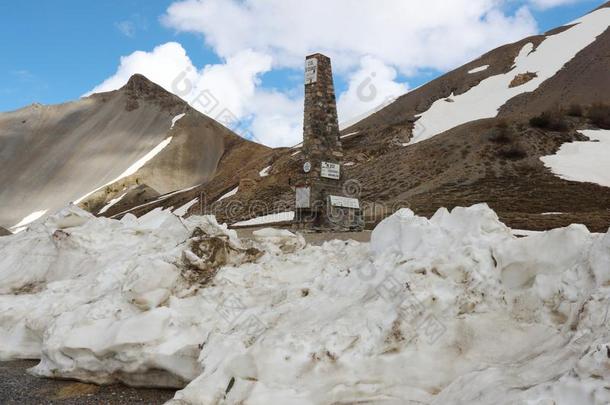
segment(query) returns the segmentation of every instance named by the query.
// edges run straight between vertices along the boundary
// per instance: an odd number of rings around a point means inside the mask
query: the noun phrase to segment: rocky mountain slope
[[[346,191],[362,200],[369,227],[405,205],[421,215],[430,215],[440,207],[451,207],[487,202],[509,226],[527,229],[546,229],[579,222],[596,231],[605,231],[610,223],[610,178],[604,171],[610,136],[593,130],[610,129],[610,5],[610,1],[593,12],[565,26],[499,48],[411,92],[342,132],[344,154],[343,169],[353,180]],[[127,211],[139,216],[156,208],[171,209],[183,216],[210,212],[230,224],[274,213],[284,213],[279,217],[286,220],[294,208],[293,179],[304,163],[299,146],[274,150],[243,140],[138,75],[123,89],[57,107],[33,107],[0,116],[0,137],[19,139],[18,125],[44,125],[19,141],[22,149],[29,148],[27,153],[0,153],[0,158],[14,156],[9,166],[18,178],[9,182],[9,174],[1,173],[0,181],[10,186],[0,192],[0,201],[7,201],[12,218],[0,218],[6,227],[34,211],[48,209],[100,189],[79,201],[81,207],[99,215],[121,218]],[[120,175],[140,157],[171,137],[171,141],[141,168],[125,177]],[[50,128],[57,134],[64,124],[71,130],[58,143],[48,134],[34,149],[28,140]],[[99,128],[102,135],[92,136],[90,130]],[[104,157],[88,158],[100,150]],[[42,118],[30,124],[31,116]],[[36,177],[41,166],[45,175]],[[63,190],[58,197],[51,190]]]
[[[554,173],[543,161],[545,156],[553,156],[565,143],[577,141],[586,149],[588,137],[581,131],[607,128],[610,121],[610,109],[599,103],[610,103],[610,2],[569,25],[501,47],[401,97],[383,109],[343,131],[344,170],[356,180],[349,191],[364,200],[368,223],[372,225],[399,207],[408,206],[421,215],[430,215],[438,208],[488,202],[509,225],[529,229],[544,229],[580,222],[597,231],[605,231],[610,223],[610,188],[594,177],[571,181]],[[262,157],[251,156],[239,171],[221,165],[218,174],[203,186],[156,201],[131,211],[139,216],[155,207],[175,208],[191,202],[189,213],[213,212],[222,220],[232,223],[274,212],[288,212],[293,209],[292,176],[299,171],[303,162],[298,146],[291,149],[279,149]],[[581,160],[590,165],[580,171],[595,172],[604,159],[603,154],[592,159],[583,154]]]
[[[123,198],[129,207],[164,193],[200,184],[213,177],[221,160],[230,161],[235,154],[244,152],[264,154],[267,148],[244,140],[216,122],[193,109],[185,102],[140,75],[134,75],[121,90],[93,95],[74,102],[53,106],[33,105],[16,111],[0,114],[0,207],[0,224],[7,228],[22,225],[47,213],[53,212],[74,200],[95,214],[109,209],[110,203],[118,204]]]

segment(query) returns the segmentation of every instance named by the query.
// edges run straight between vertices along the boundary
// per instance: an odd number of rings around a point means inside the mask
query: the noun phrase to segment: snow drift
[[[321,246],[306,246],[302,238],[289,232],[269,229],[257,232],[252,241],[243,241],[211,217],[179,218],[167,211],[154,211],[138,219],[128,214],[121,221],[94,217],[73,206],[19,234],[0,238],[0,359],[41,358],[41,363],[30,371],[37,375],[106,383],[120,381],[134,385],[177,387],[176,402],[198,404],[327,404],[356,402],[445,404],[450,403],[604,404],[610,402],[610,330],[607,317],[610,300],[610,234],[597,235],[578,225],[521,238],[514,237],[486,205],[440,210],[429,220],[404,209],[383,221],[372,233],[371,245],[333,240]]]

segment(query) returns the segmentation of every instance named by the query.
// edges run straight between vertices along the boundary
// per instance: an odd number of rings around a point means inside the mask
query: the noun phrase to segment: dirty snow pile
[[[303,238],[284,230],[265,229],[254,233],[252,240],[242,240],[210,217],[181,219],[167,211],[157,211],[139,218],[127,214],[121,221],[94,217],[72,206],[17,235],[0,238],[0,359],[41,358],[41,363],[30,371],[37,375],[106,383],[121,381],[134,385],[179,387],[175,402],[198,404],[325,404],[363,402],[390,404],[607,404],[610,400],[610,331],[608,310],[610,301],[610,235],[590,234],[584,226],[576,225],[517,239],[485,204],[467,208],[441,209],[429,221],[404,208],[377,226],[369,244],[334,240],[319,246],[305,245]]]

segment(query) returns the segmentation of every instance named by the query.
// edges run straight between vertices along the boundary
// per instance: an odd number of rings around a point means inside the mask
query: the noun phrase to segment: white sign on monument
[[[317,58],[310,58],[312,59],[307,59],[305,63],[305,85],[317,82],[318,61]]]
[[[327,162],[322,162],[321,165],[321,177],[339,180],[340,178],[340,165],[338,164]]]
[[[310,208],[311,204],[310,201],[311,189],[308,187],[297,187],[296,190],[296,199],[295,204],[296,208]]]
[[[345,208],[358,209],[360,208],[358,199],[346,197],[338,196],[331,195],[330,198],[331,205],[333,206]]]

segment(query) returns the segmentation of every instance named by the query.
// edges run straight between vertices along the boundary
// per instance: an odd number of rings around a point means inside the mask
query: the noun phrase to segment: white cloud
[[[301,137],[303,100],[302,88],[283,93],[264,86],[260,78],[263,73],[279,68],[288,68],[302,74],[304,56],[317,51],[332,57],[335,74],[348,83],[348,89],[337,97],[340,121],[346,122],[372,111],[389,99],[405,93],[409,86],[398,77],[410,77],[422,69],[450,70],[495,47],[537,33],[537,25],[527,6],[550,7],[577,0],[372,0],[332,0],[185,0],[173,3],[162,18],[164,24],[179,31],[202,34],[204,41],[224,62],[197,68],[193,64],[180,44],[172,42],[156,47],[152,52],[136,52],[122,59],[116,74],[95,88],[95,92],[111,90],[122,86],[133,73],[140,73],[190,102],[194,107],[241,133],[246,124],[256,140],[271,146],[288,146],[299,142]],[[506,12],[516,4],[523,5],[515,11]],[[374,88],[374,97],[369,93]]]
[[[302,94],[296,95],[290,95],[275,91],[271,91],[259,90],[256,94],[252,101],[251,107],[252,119],[250,127],[255,136],[256,141],[267,145],[276,146],[294,146],[302,141],[304,100]]]
[[[270,70],[272,61],[270,57],[250,50],[244,50],[229,58],[224,63],[207,65],[199,70],[195,67],[182,46],[174,41],[156,47],[150,52],[137,51],[128,56],[122,57],[116,73],[85,95],[114,90],[124,86],[133,74],[139,73],[171,92],[178,95],[198,110],[222,123],[226,126],[246,136],[253,135],[254,139],[271,146],[288,146],[299,142],[302,128],[302,97],[262,89],[259,75]],[[251,133],[243,133],[246,129]]]
[[[247,113],[247,109],[260,83],[259,75],[271,69],[271,57],[248,50],[243,50],[228,58],[224,64],[206,65],[199,73],[197,80],[194,84],[195,96],[207,91],[218,100],[219,104],[215,110],[210,110],[210,107],[203,107],[194,99],[186,99],[196,107],[209,115],[219,113],[225,108],[238,117],[242,117]]]
[[[86,94],[109,91],[117,89],[123,86],[133,74],[139,73],[144,75],[167,90],[171,91],[173,80],[182,72],[189,72],[187,78],[191,80],[197,80],[197,73],[195,68],[183,47],[179,44],[175,42],[171,42],[155,47],[152,52],[137,51],[127,56],[121,57],[119,66],[116,73]]]
[[[515,0],[435,0],[419,1],[397,0],[360,0],[356,3],[350,0],[186,0],[171,4],[162,20],[167,25],[177,30],[203,34],[206,42],[221,56],[227,57],[247,48],[272,56],[276,66],[300,68],[304,55],[320,51],[333,58],[334,65],[342,71],[357,66],[362,56],[369,55],[407,74],[421,68],[448,69],[501,44],[522,38],[537,31],[536,23],[526,7],[511,15],[504,14],[503,6]]]
[[[246,108],[254,96],[257,88],[260,84],[258,76],[271,68],[271,61],[270,57],[247,50],[243,51],[228,59],[224,63],[206,65],[201,70],[197,70],[181,45],[173,41],[156,47],[150,52],[137,51],[128,56],[122,57],[116,73],[85,95],[118,89],[124,85],[133,74],[139,73],[171,92],[181,97],[195,108],[214,118],[231,115],[240,118],[247,114]]]
[[[368,56],[361,58],[360,68],[350,75],[348,89],[338,97],[338,110],[341,123],[352,122],[357,118],[366,116],[383,106],[388,104],[394,99],[408,91],[408,87],[406,83],[400,83],[396,81],[397,73],[395,69],[386,65],[381,60]]]
[[[348,82],[348,89],[337,98],[341,123],[372,112],[391,97],[396,97],[407,91],[407,85],[398,81],[398,74],[411,75],[424,68],[447,70],[501,44],[522,38],[537,31],[536,23],[526,7],[522,7],[512,15],[507,15],[502,7],[513,0],[430,0],[424,2],[397,0],[360,0],[355,7],[351,0],[231,0],[186,0],[173,3],[162,18],[164,24],[179,31],[203,34],[204,41],[228,64],[215,67],[226,72],[231,59],[247,49],[254,54],[268,56],[273,64],[270,68],[290,68],[302,72],[304,56],[319,51],[333,58],[334,71]],[[300,142],[302,127],[302,89],[297,97],[260,87],[256,75],[246,75],[257,88],[240,85],[237,92],[229,82],[217,81],[218,93],[223,93],[224,86],[231,89],[227,98],[229,105],[241,104],[233,108],[239,117],[247,119],[257,140],[273,146],[285,146]],[[231,95],[239,95],[241,103],[231,101]],[[367,94],[374,87],[374,96]]]

